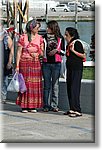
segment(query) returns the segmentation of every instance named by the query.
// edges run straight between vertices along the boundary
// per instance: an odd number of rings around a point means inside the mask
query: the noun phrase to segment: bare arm
[[[22,46],[18,46],[17,52],[16,63],[16,71],[19,71],[19,64],[22,51]]]
[[[75,45],[74,44],[70,45],[70,51],[72,51],[77,56],[83,59],[85,59],[86,58],[86,54],[85,54],[84,50],[81,52],[74,49],[75,48]],[[78,49],[83,49],[82,44],[78,42],[75,43],[77,47],[76,48]],[[77,44],[76,43],[77,43]]]
[[[86,54],[84,52],[83,54],[78,52],[73,49],[74,50],[71,50],[73,53],[79,57],[84,59],[85,57],[86,59]]]

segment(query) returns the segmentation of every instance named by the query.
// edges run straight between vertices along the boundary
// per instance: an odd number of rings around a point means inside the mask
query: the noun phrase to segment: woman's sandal
[[[70,110],[64,113],[64,115],[66,115],[73,114],[75,112],[72,110]]]
[[[54,112],[58,112],[60,110],[57,108],[53,108],[52,111]]]
[[[69,114],[69,117],[81,117],[82,115],[82,113],[77,112],[73,112],[75,113]]]
[[[50,110],[48,108],[44,108],[43,110],[44,112],[48,112]]]

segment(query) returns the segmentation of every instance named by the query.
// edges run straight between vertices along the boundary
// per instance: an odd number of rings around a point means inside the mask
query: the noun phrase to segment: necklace
[[[32,40],[35,39],[36,36],[35,35],[31,35],[31,38]]]

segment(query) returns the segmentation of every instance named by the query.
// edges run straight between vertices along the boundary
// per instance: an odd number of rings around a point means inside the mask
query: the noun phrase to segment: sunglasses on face
[[[65,34],[65,36],[68,36],[68,34]]]
[[[69,36],[66,32],[65,35],[67,38]]]

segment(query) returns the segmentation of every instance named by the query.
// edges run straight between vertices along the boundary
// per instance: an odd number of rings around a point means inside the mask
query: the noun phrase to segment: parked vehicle
[[[70,11],[75,11],[76,10],[75,6],[70,6],[69,9],[70,7]],[[79,6],[77,6],[77,11],[80,12],[84,10]]]
[[[90,10],[91,8],[91,11],[95,11],[95,2],[96,1],[92,2],[90,8],[91,6]]]
[[[60,11],[69,12],[70,10],[67,6],[66,4],[60,4],[55,7],[50,8],[52,12],[53,10],[53,12]]]
[[[68,6],[70,9],[70,11],[75,11],[76,9],[76,2],[70,2],[69,1]],[[78,1],[77,6],[77,11],[79,12],[83,11],[82,6]]]
[[[87,10],[86,11],[90,10],[90,5],[86,4],[83,6],[83,10]]]

